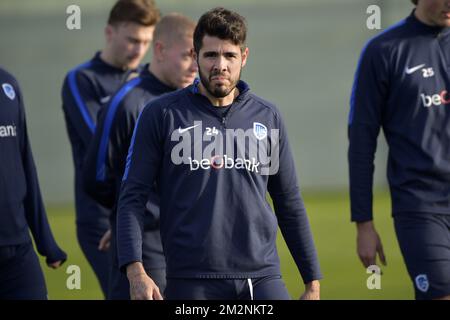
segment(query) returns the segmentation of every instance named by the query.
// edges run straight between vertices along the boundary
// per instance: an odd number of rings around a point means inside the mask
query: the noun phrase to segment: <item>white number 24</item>
[[[206,135],[210,136],[211,135],[217,135],[218,133],[218,129],[217,131],[216,127],[206,127]]]

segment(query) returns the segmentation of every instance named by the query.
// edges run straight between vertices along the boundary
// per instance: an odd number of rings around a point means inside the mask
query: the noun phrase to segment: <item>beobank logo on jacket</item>
[[[447,90],[443,90],[438,94],[431,95],[421,94],[421,98],[423,103],[423,106],[427,108],[434,106],[439,106],[443,105],[450,104],[450,95]]]
[[[190,171],[207,170],[246,170],[253,173],[264,175],[272,175],[277,173],[279,168],[279,129],[274,129],[268,130],[264,124],[257,122],[253,122],[253,127],[246,129],[231,129],[219,130],[215,127],[203,127],[202,121],[194,121],[193,125],[186,126],[182,128],[180,127],[172,132],[171,141],[176,142],[173,146],[171,152],[171,159],[174,165],[188,165]]]

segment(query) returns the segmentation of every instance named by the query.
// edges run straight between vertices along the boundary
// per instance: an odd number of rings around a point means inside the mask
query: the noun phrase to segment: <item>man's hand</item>
[[[305,291],[300,298],[300,300],[320,300],[320,284],[318,280],[315,280],[310,282],[305,285]]]
[[[134,262],[127,266],[127,275],[130,285],[130,294],[131,300],[164,300],[156,284],[146,273],[141,262]]]
[[[357,223],[357,253],[365,268],[369,267],[371,265],[376,265],[376,257],[377,253],[383,265],[387,265],[386,259],[384,253],[380,237],[375,229],[374,225],[372,221],[366,221]]]
[[[98,248],[98,250],[102,251],[106,251],[109,249],[111,242],[111,229],[108,229],[105,233],[100,240]]]

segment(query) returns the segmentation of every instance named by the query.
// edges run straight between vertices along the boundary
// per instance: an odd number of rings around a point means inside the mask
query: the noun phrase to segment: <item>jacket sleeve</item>
[[[62,90],[63,109],[70,139],[72,141],[76,139],[81,141],[85,148],[87,148],[95,131],[96,121],[96,116],[101,108],[101,106],[92,83],[87,76],[83,74],[80,70],[74,69],[68,73],[64,82]]]
[[[105,118],[110,106],[100,111],[96,128],[93,138],[92,138],[84,161],[83,170],[83,187],[87,194],[88,194],[99,203],[108,208],[113,208],[115,204],[117,195],[116,192],[116,181],[114,177],[105,162],[100,159],[99,151],[103,139],[105,128]],[[109,135],[104,143],[109,144]]]
[[[348,133],[349,145],[348,154],[350,189],[351,213],[351,220],[357,222],[369,221],[373,219],[372,207],[373,197],[372,192],[373,184],[374,160],[377,144],[377,138],[382,124],[383,112],[388,93],[388,71],[387,62],[378,46],[370,42],[362,52],[355,75],[350,102],[350,110],[348,126]]]
[[[134,129],[140,113],[137,106],[127,106],[118,110],[115,120],[111,127],[110,138],[110,147],[111,152],[107,156],[107,163],[116,176],[122,179],[126,165],[126,160]]]
[[[133,104],[134,100],[129,100],[127,94],[141,80],[138,78],[127,83],[117,91],[106,108],[102,108],[99,113],[97,126],[92,140],[89,146],[83,170],[83,174],[84,190],[100,203],[110,208],[116,204],[118,189],[118,184],[121,179],[127,152],[133,130],[136,118],[133,119],[132,127],[129,126],[122,128],[121,124],[123,120],[134,106]],[[116,162],[120,162],[120,166],[122,170],[119,174],[114,170],[113,165]]]
[[[135,125],[141,109],[138,105],[127,105],[125,108],[118,108],[116,118],[112,125],[110,135],[110,146],[107,158],[107,163],[106,167],[113,172],[113,176],[121,181],[124,173],[127,154]],[[156,182],[150,193],[146,206],[146,213],[144,219],[144,231],[154,230],[159,228],[159,197],[156,190]]]
[[[128,153],[125,170],[123,176],[118,205],[117,228],[117,234],[119,267],[123,270],[129,263],[137,261],[142,261],[142,235],[144,228],[144,223],[146,212],[146,203],[155,180],[156,174],[160,166],[163,146],[162,133],[162,118],[159,107],[151,103],[144,108],[137,121],[133,134]]]
[[[271,135],[272,143],[272,152],[271,159],[272,165],[278,164],[278,170],[273,172],[269,177],[268,184],[268,190],[273,202],[275,211],[282,234],[305,283],[322,278],[317,255],[307,215],[299,189],[294,161],[288,140],[286,129],[280,116],[277,120],[279,130],[278,137]]]
[[[46,262],[51,263],[62,260],[64,262],[67,258],[66,253],[60,249],[55,240],[51,231],[42,199],[36,170],[30,145],[28,137],[23,100],[23,98],[17,85],[17,92],[19,92],[20,128],[20,141],[22,156],[23,167],[26,179],[26,195],[24,201],[24,205],[27,222],[35,241],[38,252],[42,255],[46,257]]]

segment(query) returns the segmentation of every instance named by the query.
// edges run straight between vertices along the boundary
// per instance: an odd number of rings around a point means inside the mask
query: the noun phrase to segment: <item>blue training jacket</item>
[[[87,195],[83,189],[82,174],[86,154],[96,128],[98,114],[108,103],[113,95],[122,84],[126,82],[130,75],[135,70],[124,70],[110,65],[104,62],[100,57],[100,52],[97,52],[92,59],[68,72],[63,85],[62,92],[63,108],[67,130],[72,149],[73,158],[75,170],[75,195],[76,217],[77,224],[82,225],[97,226],[102,225],[107,228],[110,214],[110,209],[103,206]]]
[[[372,190],[374,166],[373,162],[378,134],[382,127],[389,147],[387,174],[392,197],[392,214],[404,212],[421,212],[450,214],[450,91],[450,28],[430,27],[417,20],[413,12],[410,16],[375,37],[363,49],[356,73],[351,98],[348,133],[350,143],[348,153],[350,179],[351,217],[352,221],[367,221],[372,219]]]
[[[198,92],[198,80],[193,85],[155,100],[145,107],[138,120],[130,147],[118,205],[118,237],[119,263],[121,268],[134,261],[139,261],[145,203],[155,181],[159,187],[160,203],[161,234],[167,266],[167,277],[192,278],[250,278],[281,274],[276,246],[277,229],[279,225],[304,281],[308,282],[321,277],[318,261],[305,209],[300,195],[294,163],[284,125],[279,112],[275,106],[251,93],[243,80],[238,83],[239,94],[225,115],[210,104],[209,100]],[[266,162],[263,166],[258,153],[251,157],[250,149],[237,142],[245,132],[251,132],[243,138],[252,146],[260,141],[264,151],[272,150],[280,157],[273,166]],[[273,132],[280,137],[277,146],[268,141]],[[273,199],[275,215],[266,199],[267,190]]]
[[[15,78],[4,69],[0,68],[0,182],[0,246],[8,246],[31,242],[29,230],[31,230],[38,252],[46,258],[47,264],[62,260],[66,261],[67,255],[58,246],[52,234],[47,218],[41,195],[35,166],[29,141],[27,131],[23,98],[18,84]]]
[[[116,212],[115,206],[119,192],[129,146],[137,119],[141,111],[148,102],[164,94],[175,90],[160,82],[149,70],[148,66],[141,72],[139,77],[132,79],[121,87],[114,96],[108,106],[101,111],[96,130],[87,154],[83,171],[83,178],[85,190],[100,203],[113,208],[111,219],[114,219],[112,225],[115,226]],[[146,208],[145,223],[143,239],[144,256],[152,257],[146,260],[146,268],[158,268],[165,267],[165,263],[159,229],[159,197],[155,190],[150,193]],[[142,257],[138,260],[142,262]]]

